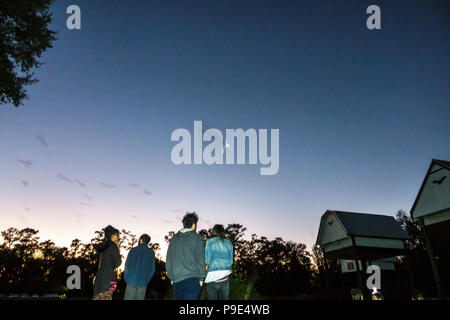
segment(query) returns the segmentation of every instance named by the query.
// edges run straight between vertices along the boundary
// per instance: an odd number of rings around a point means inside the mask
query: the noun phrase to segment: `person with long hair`
[[[234,259],[232,242],[225,238],[225,230],[223,225],[217,224],[212,228],[212,237],[206,242],[205,257],[207,276],[205,280],[207,287],[208,300],[229,300],[229,280]]]
[[[116,289],[117,285],[117,277],[116,268],[120,267],[121,261],[119,241],[120,241],[119,234],[119,230],[109,225],[104,229],[105,239],[104,241],[96,247],[96,252],[100,254],[100,259],[98,271],[94,279],[94,293],[93,300],[112,300],[113,293]]]

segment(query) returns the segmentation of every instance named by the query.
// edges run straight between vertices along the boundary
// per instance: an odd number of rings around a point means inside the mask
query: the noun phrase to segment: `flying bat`
[[[100,185],[101,186],[108,188],[114,188],[117,186],[109,184],[108,184],[101,182]]]
[[[94,200],[94,198],[88,195],[83,193],[82,195],[86,198],[90,200]]]
[[[441,185],[444,180],[445,180],[447,176],[442,176],[444,177],[440,177],[442,178],[438,180],[435,180],[431,183],[437,183],[435,184]]]
[[[38,134],[35,136],[38,141],[45,147],[48,147],[48,145],[45,138],[42,134]]]
[[[25,216],[21,215],[19,215],[19,219],[25,224],[28,225],[28,221]]]
[[[80,202],[81,205],[85,206],[92,207],[93,205],[83,202]]]
[[[73,183],[75,182],[71,179],[60,173],[58,173],[57,176],[60,180],[67,182]]]
[[[75,177],[75,182],[82,187],[85,187],[85,184],[79,180],[79,179]]]
[[[32,161],[30,160],[25,160],[17,159],[17,161],[23,165],[25,167],[30,168],[32,165]]]

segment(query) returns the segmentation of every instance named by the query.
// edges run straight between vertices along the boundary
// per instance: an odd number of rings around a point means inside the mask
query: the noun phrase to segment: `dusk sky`
[[[39,229],[42,240],[51,239],[57,244],[68,246],[73,238],[90,241],[95,232],[109,224],[138,234],[147,233],[166,250],[164,235],[181,228],[180,218],[187,211],[196,211],[200,217],[199,228],[210,228],[216,223],[240,223],[248,228],[247,235],[256,234],[304,243],[310,248],[315,241],[321,215],[328,209],[392,215],[401,207],[409,212],[432,157],[450,161],[450,63],[450,6],[448,1],[120,1],[75,1],[55,2],[52,28],[58,32],[54,45],[41,59],[45,64],[35,71],[40,82],[28,88],[29,99],[20,107],[0,105],[0,231],[10,227]],[[185,128],[192,132],[195,119],[211,128],[280,129],[280,167],[277,175],[260,176],[259,165],[173,165],[170,156],[175,143],[170,140],[173,129]],[[381,7],[381,30],[368,30],[366,8],[373,3]],[[71,3],[81,7],[81,30],[68,30],[66,9]],[[37,139],[36,135],[43,136],[48,147]],[[31,166],[17,160],[31,160]]]

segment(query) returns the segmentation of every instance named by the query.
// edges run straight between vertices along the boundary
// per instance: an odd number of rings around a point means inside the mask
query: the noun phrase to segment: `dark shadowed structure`
[[[424,225],[425,237],[428,252],[433,271],[439,297],[443,300],[445,296],[444,287],[444,280],[441,275],[440,268],[440,263],[443,265],[448,265],[450,253],[450,162],[446,161],[433,159],[430,164],[415,201],[411,210],[411,216],[414,220],[419,221]],[[446,272],[441,274],[446,275]],[[447,282],[450,281],[447,277]]]
[[[358,261],[362,263],[356,263],[356,270],[358,286],[364,290],[366,286],[364,279],[365,270],[362,270],[361,266],[371,265],[373,261],[387,258],[406,255],[406,249],[405,241],[409,239],[408,235],[393,217],[384,215],[327,210],[322,216],[316,243],[322,250],[325,259],[344,259]],[[409,271],[412,288],[414,291],[414,283],[411,272]]]

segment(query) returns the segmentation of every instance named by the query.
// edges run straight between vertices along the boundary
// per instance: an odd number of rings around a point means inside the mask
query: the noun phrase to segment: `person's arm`
[[[151,280],[154,275],[156,267],[155,255],[152,249],[150,249],[150,268],[149,272],[150,276],[149,279]]]
[[[206,263],[205,271],[208,272],[209,265],[211,264],[212,256],[211,243],[209,239],[206,244],[205,253],[205,265]]]
[[[115,249],[114,247],[112,251],[113,257],[114,269],[118,268],[121,265],[122,259],[120,255],[119,248],[118,244],[117,246],[116,244]]]
[[[166,263],[165,265],[168,278],[171,280],[171,284],[173,284],[173,280],[172,267],[171,265],[172,261],[173,248],[171,244],[173,243],[171,242],[169,242],[169,244],[166,256]]]
[[[203,284],[203,280],[204,280],[206,276],[206,272],[205,253],[205,247],[202,236],[199,236],[198,239],[196,258],[199,264],[199,268],[200,278],[199,276],[200,286],[204,285]]]
[[[205,263],[207,266],[211,263],[212,255],[211,248],[211,244],[209,240],[208,240],[206,244],[205,253]]]
[[[234,262],[234,248],[232,243],[230,240],[231,245],[230,254],[230,268],[231,268]]]
[[[127,283],[128,267],[129,267],[128,262],[129,264],[129,260],[131,253],[131,251],[130,251],[127,256],[125,264],[124,275],[124,279],[125,283]]]

